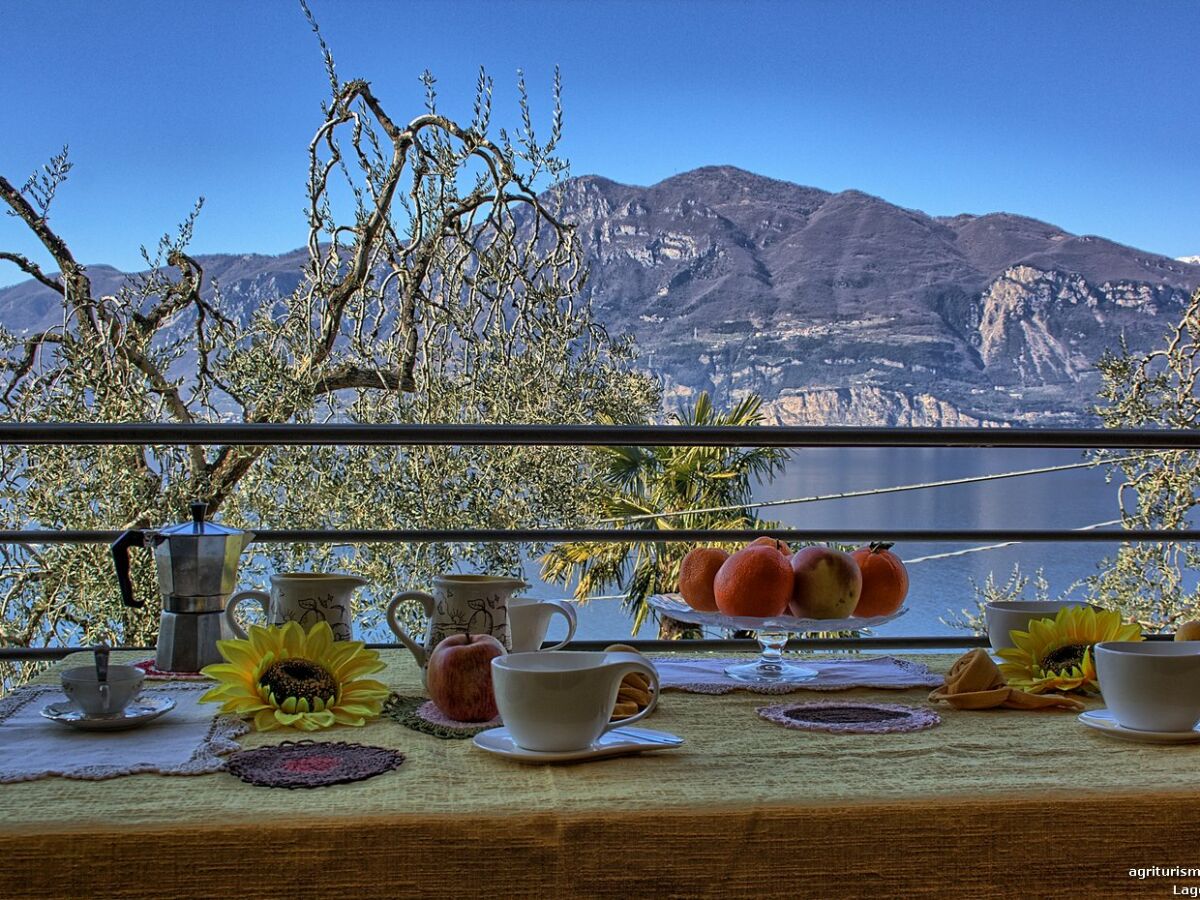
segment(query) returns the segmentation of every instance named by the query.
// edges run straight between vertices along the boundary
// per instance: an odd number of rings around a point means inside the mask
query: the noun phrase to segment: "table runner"
[[[838,691],[859,688],[898,690],[935,687],[943,684],[943,675],[934,673],[924,664],[888,656],[869,658],[850,657],[844,658],[789,660],[817,670],[819,674],[812,680],[798,683],[770,684],[750,683],[731,678],[723,673],[727,666],[745,662],[745,658],[701,658],[655,657],[651,659],[658,671],[662,689],[709,694],[720,694],[741,691],[763,694],[780,694],[806,690],[819,691]]]
[[[927,731],[883,736],[800,734],[757,719],[762,696],[743,692],[714,696],[669,691],[645,725],[682,735],[688,743],[678,751],[561,767],[523,766],[489,756],[464,741],[442,741],[384,719],[361,729],[334,729],[316,739],[370,743],[405,752],[404,767],[366,782],[297,793],[256,789],[225,773],[186,779],[140,775],[94,783],[52,779],[0,786],[0,896],[90,896],[141,897],[151,884],[160,896],[315,897],[394,897],[436,889],[444,897],[477,895],[630,897],[647,894],[725,897],[833,893],[849,896],[1015,896],[1014,883],[1033,884],[1038,897],[1163,895],[1165,882],[1131,880],[1128,869],[1141,865],[1195,865],[1187,855],[1200,841],[1192,790],[1200,747],[1154,747],[1113,741],[1078,724],[1071,713],[940,710],[943,725]],[[383,680],[400,694],[420,693],[419,671],[407,652],[385,650]],[[839,696],[882,702],[924,703],[927,688],[905,692],[856,689]],[[246,734],[244,747],[271,745],[295,734]],[[957,655],[913,657],[944,673]],[[114,848],[112,822],[129,837]]]
[[[239,749],[235,738],[249,729],[239,720],[217,715],[215,705],[199,705],[199,697],[210,685],[176,683],[144,689],[143,694],[172,696],[177,708],[138,728],[113,732],[87,732],[45,719],[40,712],[47,704],[67,700],[60,689],[50,686],[27,686],[0,700],[0,784],[34,780],[56,775],[74,779],[102,780],[138,773],[173,775],[200,775],[224,768],[223,754]]]

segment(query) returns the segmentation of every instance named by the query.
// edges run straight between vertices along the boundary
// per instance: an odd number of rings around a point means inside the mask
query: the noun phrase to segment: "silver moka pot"
[[[135,530],[124,532],[111,546],[123,602],[127,607],[141,608],[145,602],[135,599],[129,569],[129,548],[137,545],[153,549],[162,601],[162,612],[157,646],[156,667],[164,671],[195,672],[207,665],[223,661],[215,641],[233,636],[224,622],[223,613],[227,600],[237,585],[237,571],[243,549],[255,538],[253,533],[224,527],[205,520],[207,504],[195,501],[190,506],[193,521],[157,530]]]

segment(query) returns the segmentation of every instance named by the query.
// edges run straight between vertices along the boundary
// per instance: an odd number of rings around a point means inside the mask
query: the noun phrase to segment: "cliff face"
[[[576,223],[592,266],[591,294],[599,319],[611,328],[636,335],[648,368],[664,377],[671,398],[708,389],[724,402],[750,391],[764,395],[780,420],[873,424],[994,422],[1010,424],[1084,424],[1099,384],[1093,363],[1123,335],[1135,350],[1156,345],[1200,281],[1200,267],[1092,237],[1073,235],[1047,223],[1005,213],[934,218],[856,191],[832,193],[769,179],[727,167],[691,171],[646,188],[623,185],[598,177],[577,178],[567,187],[566,218]]]
[[[827,424],[902,427],[991,427],[999,423],[966,415],[949,403],[925,393],[913,395],[871,387],[850,387],[837,389],[813,390],[785,390],[776,399],[764,403],[764,411],[769,424],[814,426]]]

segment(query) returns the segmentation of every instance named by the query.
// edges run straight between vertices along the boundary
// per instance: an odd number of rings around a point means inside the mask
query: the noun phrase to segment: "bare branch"
[[[347,364],[321,377],[316,384],[314,393],[323,394],[349,389],[402,391],[402,375],[399,371],[374,369]]]
[[[63,281],[62,293],[70,309],[78,313],[82,323],[91,329],[94,336],[100,336],[102,330],[98,320],[95,305],[92,299],[92,286],[83,269],[77,262],[66,244],[49,226],[44,216],[34,209],[25,196],[0,174],[0,197],[10,208],[14,214],[24,222],[58,265]]]
[[[38,353],[45,343],[62,343],[62,336],[55,332],[45,331],[26,339],[23,343],[25,351],[21,359],[14,363],[10,360],[0,361],[0,368],[12,368],[12,374],[1,398],[4,403],[8,403],[11,395],[21,382],[32,370],[36,362]]]
[[[21,254],[10,252],[0,251],[0,260],[5,260],[14,263],[27,274],[48,288],[62,295],[65,289],[61,283],[45,275],[41,268],[31,260]]]

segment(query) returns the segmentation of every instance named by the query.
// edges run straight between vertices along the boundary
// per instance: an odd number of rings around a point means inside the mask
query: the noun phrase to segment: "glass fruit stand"
[[[819,674],[814,668],[785,660],[784,651],[790,635],[821,632],[856,631],[893,621],[906,612],[906,606],[888,615],[831,619],[802,618],[786,615],[763,618],[735,616],[697,610],[688,605],[679,594],[658,594],[651,597],[648,602],[658,612],[682,622],[729,631],[751,631],[760,645],[760,655],[754,661],[729,665],[724,673],[735,680],[759,684],[785,684],[807,682]]]

